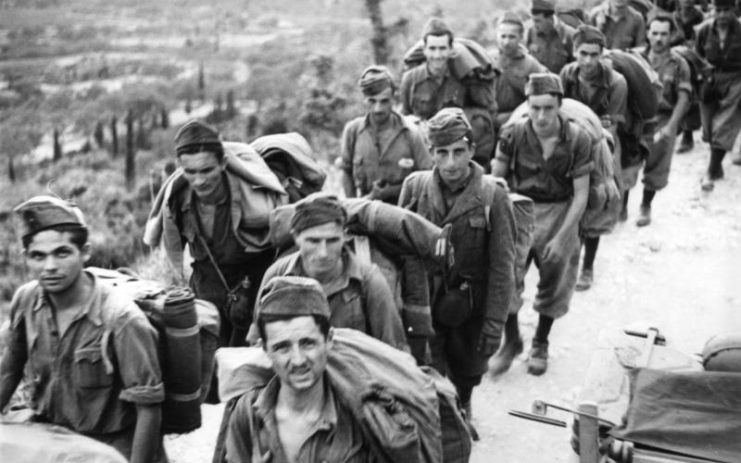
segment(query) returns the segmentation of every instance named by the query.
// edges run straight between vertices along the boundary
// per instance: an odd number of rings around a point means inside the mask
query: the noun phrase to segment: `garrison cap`
[[[455,142],[460,139],[467,136],[472,137],[472,127],[462,109],[455,107],[450,107],[442,109],[430,119],[428,121],[428,125],[429,139],[433,146],[445,146]]]
[[[295,212],[291,221],[291,230],[295,233],[299,233],[306,229],[332,222],[336,222],[344,226],[347,219],[347,212],[341,204],[336,196],[320,192],[308,196],[295,204]]]
[[[435,17],[431,17],[424,26],[422,35],[424,39],[429,35],[437,36],[446,35],[453,37],[453,33],[447,24],[441,18]]]
[[[551,0],[532,0],[531,12],[532,14],[545,13],[555,13],[555,2]]]
[[[574,46],[577,47],[583,44],[596,44],[604,48],[606,44],[606,39],[604,34],[600,30],[593,26],[587,25],[582,25],[578,27],[576,32],[573,37]]]
[[[505,23],[510,24],[518,25],[521,29],[525,27],[521,17],[517,14],[510,11],[506,11],[499,21],[500,25]]]
[[[395,89],[395,87],[392,74],[386,66],[377,65],[373,65],[366,68],[362,73],[358,83],[362,93],[366,96],[373,96],[383,91],[387,88]]]
[[[550,94],[557,94],[563,97],[563,89],[561,80],[559,76],[553,73],[547,72],[542,73],[536,73],[530,74],[528,81],[525,86],[525,92],[526,96]]]
[[[22,238],[30,236],[42,231],[65,225],[74,225],[86,228],[86,225],[82,211],[74,204],[68,201],[52,196],[42,195],[31,198],[19,205],[13,210],[19,220],[18,231]]]
[[[179,129],[174,138],[175,148],[177,155],[202,152],[206,152],[223,151],[218,131],[214,127],[195,119],[187,122]]]
[[[327,297],[321,285],[315,279],[298,276],[278,276],[269,280],[262,290],[258,303],[256,319],[259,321],[263,316],[309,316],[316,315],[330,319],[330,309]]]

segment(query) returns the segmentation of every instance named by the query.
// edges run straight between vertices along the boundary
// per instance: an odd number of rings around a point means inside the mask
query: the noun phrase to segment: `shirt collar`
[[[573,136],[571,131],[569,129],[569,124],[571,123],[560,115],[558,117],[561,123],[559,134],[559,141],[564,142],[569,142]],[[528,121],[526,125],[528,133],[532,140],[539,140],[532,126],[532,121],[528,119]]]
[[[83,270],[83,276],[87,275],[92,279],[93,285],[92,292],[88,300],[84,304],[74,317],[73,322],[83,317],[87,317],[91,322],[97,326],[102,326],[102,296],[101,285],[98,279],[93,273]],[[51,310],[51,304],[45,291],[42,289],[33,307],[33,311],[38,311],[46,308]]]
[[[402,123],[402,117],[396,110],[391,110],[391,127],[395,130],[402,130],[407,127]],[[365,130],[371,130],[372,126],[370,120],[370,114],[366,114],[363,120],[362,125],[360,129],[361,132]]]
[[[275,410],[277,403],[278,394],[281,386],[279,378],[275,375],[259,394],[252,406],[257,416],[265,422],[275,423]],[[336,428],[338,421],[338,415],[335,402],[335,398],[328,376],[324,372],[324,404],[321,414],[321,418],[317,423],[314,431],[329,430]]]

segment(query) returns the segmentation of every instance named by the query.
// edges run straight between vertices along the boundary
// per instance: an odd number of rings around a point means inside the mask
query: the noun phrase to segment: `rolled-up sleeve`
[[[115,329],[113,342],[123,387],[118,398],[123,401],[146,405],[159,403],[164,400],[165,394],[158,354],[158,334],[154,328],[148,321],[141,312],[131,316]]]
[[[616,78],[610,87],[608,93],[608,113],[612,119],[613,123],[625,123],[626,121],[628,91],[627,82],[623,76],[616,73]]]

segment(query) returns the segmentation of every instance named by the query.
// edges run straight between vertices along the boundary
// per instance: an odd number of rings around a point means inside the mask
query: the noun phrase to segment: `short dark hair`
[[[286,321],[297,317],[296,316],[290,315],[267,315],[261,315],[257,320],[258,331],[264,347],[267,345],[267,338],[265,326],[268,323],[280,321]],[[311,315],[326,341],[328,339],[330,326],[329,319],[320,315],[313,314]]]
[[[670,26],[670,32],[674,32],[675,30],[675,23],[672,18],[662,15],[658,15],[651,18],[649,18],[649,20],[647,24],[647,28],[650,28],[650,25],[654,22],[664,22],[669,24]]]
[[[80,251],[84,245],[88,243],[89,232],[87,227],[77,224],[63,224],[40,230],[35,233],[27,235],[22,237],[22,243],[24,250],[28,249],[34,238],[37,234],[43,231],[51,230],[63,233],[70,233],[70,240]]]
[[[220,144],[208,143],[210,144],[196,145],[192,145],[183,149],[177,151],[176,156],[179,160],[182,155],[189,155],[196,154],[202,152],[206,152],[213,153],[216,157],[218,162],[221,163],[224,158],[224,151],[223,146],[219,143]]]
[[[423,41],[424,45],[426,45],[428,36],[433,36],[437,37],[446,36],[448,37],[448,42],[449,46],[453,47],[454,37],[452,32],[443,32],[441,33],[428,33],[423,36]]]

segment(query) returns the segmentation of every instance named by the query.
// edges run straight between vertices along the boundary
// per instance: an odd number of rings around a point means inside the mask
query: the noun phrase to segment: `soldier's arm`
[[[132,445],[131,463],[145,463],[155,461],[156,452],[159,446],[162,415],[160,404],[147,405],[137,404],[136,409],[137,416],[136,423]]]
[[[419,127],[415,127],[410,129],[411,148],[415,163],[413,170],[417,171],[424,170],[430,170],[433,166],[433,162],[428,145],[423,136]]]
[[[675,82],[678,98],[670,119],[667,124],[667,126],[676,132],[676,130],[689,108],[690,102],[690,97],[693,91],[689,66],[683,59],[680,59],[677,77]]]
[[[496,153],[494,159],[491,161],[492,173],[493,177],[506,178],[509,174],[511,158],[513,153],[512,138],[512,131],[510,127],[502,131],[499,142],[497,145]]]
[[[399,199],[397,205],[404,208],[409,209],[410,204],[413,199],[412,177],[407,176],[403,182],[401,191],[399,195]]]
[[[397,308],[391,291],[379,268],[374,265],[364,280],[363,289],[366,307],[365,313],[367,318],[371,336],[384,342],[400,350],[409,351],[399,309]]]
[[[502,330],[508,314],[508,310],[515,286],[515,243],[516,231],[514,215],[511,202],[504,188],[497,187],[495,191],[489,218],[491,226],[488,242],[488,265],[486,303],[479,350],[486,356],[493,354],[501,342]],[[484,346],[489,346],[488,351]]]
[[[19,300],[18,293],[11,303],[11,324],[8,329],[7,336],[7,342],[0,366],[0,411],[3,411],[8,404],[23,376],[24,369],[27,359],[27,352],[24,319],[15,319],[22,316],[18,308]]]
[[[351,123],[347,123],[344,128],[341,141],[342,177],[342,183],[345,194],[348,197],[356,197],[356,187],[354,183],[353,172],[353,156],[355,134],[351,128]]]
[[[251,418],[248,409],[251,405],[249,400],[250,394],[246,394],[239,399],[229,418],[224,444],[225,450],[225,456],[224,460],[228,463],[241,463],[250,461],[253,455],[252,448],[252,427],[250,424]]]

